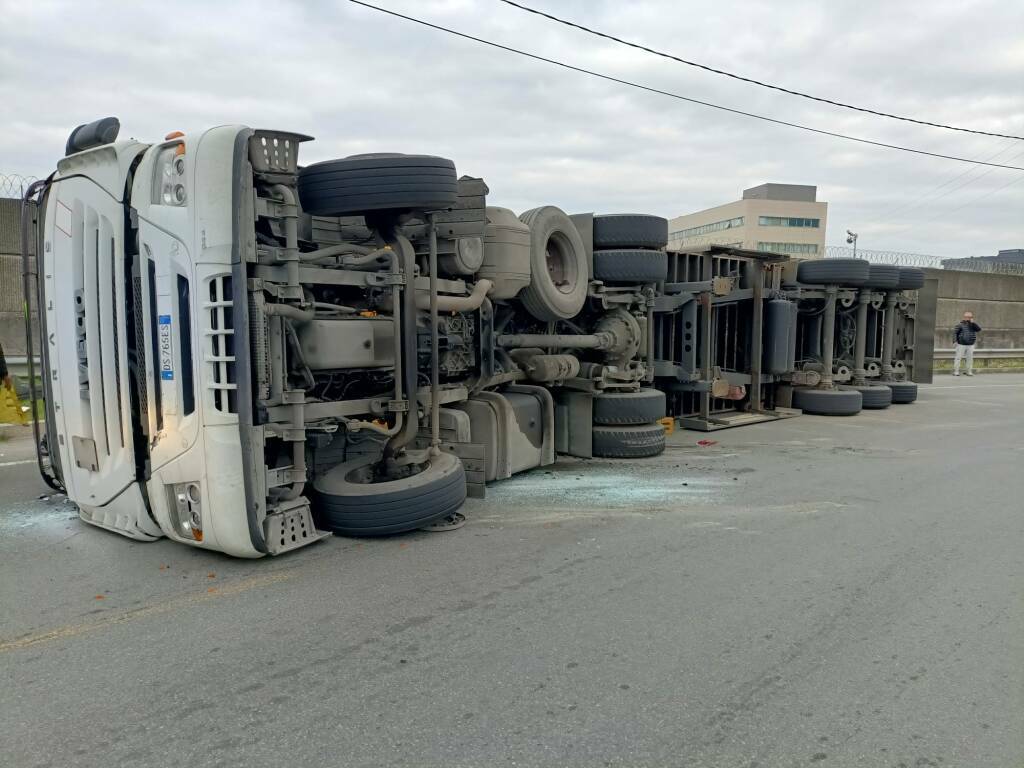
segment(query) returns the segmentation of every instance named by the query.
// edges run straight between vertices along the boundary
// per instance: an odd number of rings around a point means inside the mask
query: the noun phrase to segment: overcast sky
[[[766,182],[813,184],[829,206],[828,244],[842,244],[847,227],[860,232],[860,247],[950,256],[990,255],[1000,248],[1024,247],[1024,172],[986,168],[865,146],[756,121],[609,83],[466,41],[344,2],[246,2],[103,3],[0,0],[0,173],[43,176],[52,169],[73,126],[101,116],[119,116],[123,135],[150,142],[177,128],[187,132],[232,122],[309,133],[317,138],[301,150],[304,163],[374,150],[451,156],[460,172],[485,177],[494,203],[520,211],[544,203],[575,211],[656,213],[670,217],[734,200],[747,187]],[[730,0],[622,2],[523,0],[539,8],[679,56],[807,92],[926,120],[1024,136],[1024,2],[830,0],[826,2],[745,2]],[[982,137],[905,124],[795,98],[677,64],[528,15],[494,0],[377,0],[383,6],[528,51],[688,96],[821,128],[931,151],[1024,166],[1024,141]]]

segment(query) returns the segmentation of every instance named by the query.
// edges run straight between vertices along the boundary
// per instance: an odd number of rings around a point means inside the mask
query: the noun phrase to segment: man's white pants
[[[966,372],[973,372],[973,361],[974,345],[968,345],[956,344],[955,355],[953,369],[954,373],[959,373],[962,360],[966,359]]]

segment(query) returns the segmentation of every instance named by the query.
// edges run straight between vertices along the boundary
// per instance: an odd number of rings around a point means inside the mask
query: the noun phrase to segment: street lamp
[[[846,242],[853,245],[853,258],[857,258],[857,244],[858,234],[850,230],[847,230],[847,234],[848,236]]]

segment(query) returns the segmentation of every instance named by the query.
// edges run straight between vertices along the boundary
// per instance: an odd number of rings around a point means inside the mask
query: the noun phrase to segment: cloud
[[[0,2],[5,22],[0,33],[0,173],[44,175],[55,165],[71,127],[104,114],[118,115],[125,135],[154,141],[173,129],[192,131],[229,121],[310,133],[318,140],[302,147],[304,162],[368,151],[428,152],[452,157],[460,171],[485,177],[494,203],[518,209],[555,203],[568,210],[637,211],[673,216],[736,199],[743,188],[767,181],[817,184],[830,209],[829,242],[840,243],[846,227],[860,231],[862,247],[953,256],[988,254],[1024,244],[1024,183],[1004,186],[1022,172],[987,169],[858,145],[755,121],[605,82],[466,41],[342,2],[275,3],[157,3]],[[532,0],[539,8],[692,59],[799,90],[931,120],[1002,132],[1024,133],[1023,49],[1024,6],[993,1],[898,4],[872,0],[777,3],[724,0],[634,3]],[[382,6],[532,52],[685,95],[813,126],[937,152],[1024,164],[1024,142],[972,136],[885,120],[776,93],[666,61],[533,17],[493,0],[378,0]]]

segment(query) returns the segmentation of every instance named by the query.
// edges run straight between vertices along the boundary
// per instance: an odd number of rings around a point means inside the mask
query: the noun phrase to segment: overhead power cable
[[[951,214],[973,205],[1001,191],[1024,181],[1024,176],[1011,179],[1006,183],[980,194],[961,204],[949,209],[939,210],[932,214],[922,219],[911,221],[898,225],[902,227],[911,226],[918,226],[922,224],[942,218],[946,218]]]
[[[917,200],[889,212],[881,223],[874,223],[875,227],[887,224],[895,219],[924,206],[932,206],[940,200],[958,191],[979,181],[997,170],[993,168],[989,168],[974,176],[970,176],[977,168],[969,168],[951,180],[934,189],[929,195],[923,196]],[[951,182],[964,177],[969,176],[965,179],[958,184],[936,195],[934,193],[948,186]],[[1011,161],[1024,156],[1024,152],[1018,152],[1007,159]],[[997,154],[1001,154],[1006,150],[1001,150]]]
[[[522,4],[513,0],[499,0],[507,5],[569,27],[639,50],[689,66],[744,82],[791,95],[851,110],[891,119],[953,131],[1024,141],[1024,137],[949,125],[885,112],[842,102],[802,92],[733,73],[704,64],[692,61],[627,40],[615,36]]]
[[[926,151],[848,135],[777,119],[696,99],[580,67],[481,38],[359,0],[348,0],[351,3],[426,27],[508,52],[553,65],[558,67],[659,95],[762,121],[863,144],[959,162],[1024,171],[1024,167],[991,163],[968,158]]]

